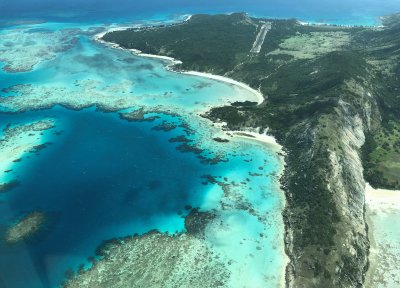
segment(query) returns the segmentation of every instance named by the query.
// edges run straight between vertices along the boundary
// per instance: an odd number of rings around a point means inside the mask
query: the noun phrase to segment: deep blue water
[[[19,19],[23,17],[28,18],[43,18],[51,20],[80,21],[110,21],[114,19],[137,19],[143,17],[164,17],[168,15],[191,13],[221,13],[243,11],[259,16],[282,17],[295,17],[305,21],[324,22],[342,24],[354,24],[371,25],[376,23],[377,17],[396,12],[400,12],[400,1],[396,0],[305,0],[300,1],[290,0],[250,0],[246,1],[236,0],[168,0],[137,1],[125,0],[110,1],[106,0],[75,0],[65,1],[43,0],[0,0],[0,21],[9,18]]]
[[[0,123],[21,122],[49,117],[57,118],[55,131],[62,131],[61,135],[53,135],[47,140],[53,143],[37,155],[31,154],[29,160],[25,159],[19,164],[27,167],[19,167],[17,175],[20,185],[1,199],[0,212],[1,223],[6,223],[32,211],[41,211],[46,213],[48,220],[45,228],[37,237],[27,242],[11,246],[0,241],[0,287],[50,287],[61,281],[67,268],[76,269],[77,263],[87,263],[86,258],[94,253],[99,241],[155,229],[172,233],[183,230],[183,218],[177,213],[185,211],[185,205],[199,206],[204,195],[203,174],[215,172],[217,168],[203,164],[191,153],[177,153],[175,149],[176,145],[169,143],[168,139],[182,133],[182,131],[163,132],[150,130],[156,123],[133,123],[120,120],[115,113],[98,113],[91,109],[77,112],[60,108],[14,115],[0,115]]]

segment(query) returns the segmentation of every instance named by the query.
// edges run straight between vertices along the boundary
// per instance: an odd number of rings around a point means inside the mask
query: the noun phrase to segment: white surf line
[[[130,26],[118,26],[110,28],[108,28],[108,29],[103,26],[106,30],[95,35],[94,34],[94,39],[99,42],[110,45],[110,43],[103,40],[102,39],[102,38],[105,34],[117,31],[122,31],[130,29],[135,29],[151,27],[153,26],[144,26],[141,24],[134,24]],[[183,16],[187,17],[183,20],[183,22],[187,22],[190,21],[193,16],[194,15],[188,14]],[[111,25],[107,25],[108,27],[117,25],[118,24],[113,24]],[[174,58],[166,57],[165,58],[173,59]],[[139,51],[141,54],[141,51],[137,50],[134,51]],[[164,56],[160,56],[158,57],[162,57]],[[152,55],[151,55],[152,57],[154,56]],[[149,55],[151,54],[146,54]],[[158,55],[153,55],[156,56]]]
[[[267,22],[262,25],[260,30],[253,45],[251,50],[249,51],[252,53],[258,53],[260,52],[266,36],[269,30],[271,29],[272,25],[271,23]]]

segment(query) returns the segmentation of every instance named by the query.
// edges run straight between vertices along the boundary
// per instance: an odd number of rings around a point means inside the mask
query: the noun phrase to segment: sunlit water
[[[70,268],[76,271],[81,264],[88,265],[87,257],[95,255],[95,250],[103,240],[146,232],[155,229],[168,233],[184,232],[185,206],[199,207],[204,211],[213,211],[221,220],[220,224],[209,227],[207,244],[226,261],[232,260],[230,286],[262,287],[267,283],[273,287],[280,283],[285,263],[283,248],[283,222],[281,216],[283,196],[279,188],[277,175],[282,165],[275,150],[255,141],[230,137],[198,115],[213,106],[236,101],[257,100],[253,94],[245,89],[212,80],[170,72],[165,67],[166,62],[138,57],[126,51],[110,48],[92,40],[89,26],[74,24],[47,23],[38,25],[12,27],[0,32],[0,48],[9,54],[3,54],[3,67],[12,63],[14,69],[29,70],[25,63],[30,63],[32,71],[12,73],[5,71],[0,72],[0,89],[16,86],[0,94],[0,108],[7,112],[26,111],[22,113],[0,113],[0,128],[4,129],[7,124],[19,125],[42,119],[54,119],[56,127],[44,132],[43,138],[50,144],[38,153],[26,153],[21,162],[12,164],[12,171],[0,174],[1,181],[19,180],[18,186],[0,196],[0,233],[19,218],[33,211],[44,212],[47,220],[40,232],[26,242],[11,245],[4,242],[0,243],[0,287],[55,287],[63,281],[65,272]],[[116,112],[108,113],[96,111],[96,103],[104,110],[144,108],[158,118],[151,122],[132,122],[121,120]],[[179,144],[169,140],[182,134],[201,150],[200,154],[177,151]],[[229,188],[224,192],[220,185],[208,183],[203,175],[211,175]],[[163,122],[176,127],[170,131],[159,130]],[[77,111],[60,107],[58,103],[71,107],[87,108]],[[229,143],[215,142],[214,137],[229,138]]]

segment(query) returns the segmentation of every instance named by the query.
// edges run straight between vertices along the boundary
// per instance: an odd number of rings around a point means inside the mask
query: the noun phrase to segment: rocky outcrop
[[[340,97],[333,112],[318,119],[314,126],[310,123],[301,125],[304,129],[302,135],[299,139],[309,144],[309,149],[304,158],[306,162],[305,166],[314,164],[324,168],[323,173],[325,177],[323,184],[332,200],[331,204],[335,206],[335,213],[329,215],[334,224],[333,241],[323,243],[319,241],[304,243],[298,243],[299,235],[307,231],[298,220],[298,215],[290,204],[285,214],[287,229],[286,237],[288,253],[292,258],[287,270],[287,287],[362,287],[366,270],[368,266],[368,258],[369,244],[366,223],[364,217],[364,197],[365,183],[363,175],[363,168],[360,153],[365,140],[364,133],[369,130],[373,122],[380,119],[379,112],[374,99],[369,92],[359,89],[354,92],[357,97],[357,101],[350,100],[346,97]],[[289,202],[293,192],[287,191]],[[321,161],[317,164],[311,161]],[[288,174],[289,178],[296,176]],[[315,153],[320,156],[315,158]],[[331,213],[328,209],[325,213]],[[327,161],[323,165],[322,161]]]
[[[338,107],[337,112],[340,125],[337,137],[337,142],[338,152],[330,150],[331,172],[327,174],[328,179],[328,188],[334,196],[336,206],[341,220],[337,227],[337,235],[335,238],[337,253],[337,259],[329,266],[335,270],[333,284],[342,287],[357,287],[362,286],[363,280],[363,275],[367,266],[367,254],[369,246],[364,218],[364,198],[365,182],[363,176],[363,170],[360,155],[360,150],[365,141],[364,132],[364,124],[360,115],[353,110],[350,104],[343,101],[339,101],[340,106]]]

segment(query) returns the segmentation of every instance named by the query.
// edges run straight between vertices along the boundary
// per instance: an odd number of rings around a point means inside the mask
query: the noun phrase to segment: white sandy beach
[[[400,261],[400,190],[373,189],[367,182],[365,193],[366,213],[366,218],[369,228],[369,237],[371,246],[369,259],[370,265],[367,275],[365,285],[366,288],[394,288],[400,287],[400,275],[398,265]]]
[[[259,132],[249,131],[230,131],[234,136],[253,140],[261,142],[268,146],[268,147],[273,148],[274,151],[277,152],[283,153],[283,148],[281,145],[277,143],[276,139],[272,136],[267,134],[267,132],[260,134]]]
[[[263,94],[259,91],[252,88],[246,84],[226,77],[212,74],[194,71],[185,71],[184,74],[198,76],[215,80],[238,86],[247,90],[253,93],[257,98],[257,103],[258,105],[262,103],[263,103],[264,99]]]
[[[374,189],[371,185],[367,183],[366,188],[366,195],[365,193],[366,201],[366,205],[373,209],[400,209],[400,190]]]

